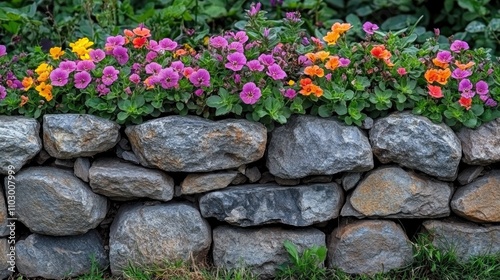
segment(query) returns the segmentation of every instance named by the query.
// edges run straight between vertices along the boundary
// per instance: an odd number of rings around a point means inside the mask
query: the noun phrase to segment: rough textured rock
[[[39,153],[34,159],[38,165],[42,165],[43,164],[52,157],[43,149],[39,152]]]
[[[68,168],[73,169],[74,167],[74,162],[71,160],[67,160],[57,159],[54,161],[54,165],[57,167]]]
[[[311,175],[330,175],[345,171],[366,171],[372,169],[374,165],[372,151],[367,138],[359,128],[345,125],[333,119],[328,119],[310,116],[298,116],[290,119],[286,125],[275,129],[272,133],[267,158],[267,166],[272,174],[280,178],[289,179],[302,178]]]
[[[453,190],[449,184],[435,180],[410,172],[406,172],[402,168],[394,166],[395,167],[385,167],[379,168],[369,173],[361,183],[354,189],[350,202],[354,209],[363,215],[370,216],[398,218],[433,218],[449,216],[450,212],[449,204]]]
[[[8,227],[9,221],[7,220],[8,216],[8,209],[6,204],[6,200],[9,196],[14,195],[16,194],[11,192],[13,191],[15,192],[15,187],[17,183],[16,181],[11,181],[15,184],[6,185],[8,184],[3,185],[3,190],[7,191],[4,197],[4,193],[0,193],[0,237],[7,236],[9,235],[10,231]],[[2,186],[3,182],[0,182],[0,190]],[[6,177],[5,181],[8,181],[8,177]],[[0,272],[1,270],[1,264],[0,266]],[[10,190],[10,195],[9,193]]]
[[[484,167],[482,166],[470,166],[465,169],[459,173],[457,180],[460,185],[465,185],[470,183],[480,176],[484,169]]]
[[[16,260],[17,256],[13,256],[11,251],[10,251],[8,242],[6,238],[2,238],[4,239],[0,239],[0,279],[5,279],[9,277],[13,272],[15,268],[14,265],[16,264]]]
[[[350,172],[345,174],[342,177],[342,187],[343,187],[345,191],[347,191],[354,188],[358,183],[361,179],[363,175],[363,173],[359,172]]]
[[[461,142],[463,151],[463,161],[468,164],[473,165],[486,165],[500,161],[500,119],[497,119],[490,122],[483,124],[477,129],[462,128],[457,134],[457,135]]]
[[[94,228],[105,218],[108,207],[108,202],[106,198],[94,193],[87,184],[75,177],[72,172],[51,167],[33,167],[22,170],[16,174],[16,215],[20,221],[24,224],[33,232],[48,235],[58,236],[83,234],[89,230]]]
[[[189,261],[191,254],[195,260],[201,260],[205,258],[211,245],[211,230],[209,224],[200,215],[197,209],[190,205],[178,203],[155,204],[151,205],[136,203],[122,206],[113,222],[110,231],[110,250],[109,254],[111,271],[113,275],[120,275],[129,262],[139,265],[149,266],[156,263],[161,263],[167,260],[180,260]]]
[[[305,184],[318,183],[328,183],[332,181],[333,177],[334,176],[328,175],[322,175],[324,176],[319,175],[317,176],[311,176],[301,179],[301,182]]]
[[[42,142],[39,136],[40,126],[36,120],[22,117],[4,116],[0,116],[0,175],[7,175],[11,164],[14,168],[13,171],[19,171],[23,165],[36,156],[42,150]]]
[[[180,172],[205,172],[225,169],[236,168],[241,165],[258,160],[264,155],[267,138],[267,130],[262,124],[243,120],[233,120],[229,119],[216,122],[198,117],[192,116],[170,116],[146,122],[140,125],[128,127],[125,131],[128,137],[134,152],[143,166],[154,167],[167,171]]]
[[[188,194],[201,193],[219,189],[225,188],[237,177],[238,173],[237,171],[222,171],[224,172],[210,173],[190,174],[185,178],[181,184],[181,194]]]
[[[351,204],[350,200],[352,196],[352,193],[348,195],[347,196],[345,203],[340,212],[340,216],[345,217],[355,217],[359,219],[363,218],[367,217],[366,216],[360,213],[355,209],[353,207]]]
[[[75,160],[74,167],[74,172],[75,176],[76,176],[85,182],[89,182],[89,171],[91,164],[90,165],[90,160],[87,158],[78,158]]]
[[[255,167],[247,168],[244,174],[248,179],[250,183],[254,183],[260,180],[261,176],[262,176],[258,168],[254,166]]]
[[[395,223],[391,221],[375,220],[362,220],[343,225],[333,231],[329,239],[328,246],[328,263],[329,267],[336,267],[347,273],[358,274],[374,274],[380,272],[386,272],[393,269],[402,267],[412,262],[412,248],[410,242],[401,228]]]
[[[231,185],[240,185],[246,183],[248,179],[244,174],[240,173],[238,173],[236,177],[231,183]]]
[[[151,198],[156,200],[167,201],[172,199],[174,194],[174,181],[170,176],[159,170],[150,169],[128,163],[122,162],[117,159],[98,159],[92,165],[89,171],[89,182],[94,192],[104,195],[114,200],[130,200],[138,198]]]
[[[300,179],[285,179],[277,177],[275,177],[275,182],[280,185],[283,186],[295,186],[300,184]]]
[[[334,183],[284,187],[272,184],[258,185],[246,185],[235,187],[230,187],[223,190],[211,192],[202,196],[199,202],[203,217],[214,217],[221,221],[225,221],[231,224],[245,227],[266,224],[279,223],[297,226],[305,226],[330,220],[337,217],[344,200],[343,193],[340,187]]]
[[[275,182],[275,178],[272,174],[267,171],[266,171],[264,172],[263,172],[260,180],[259,181],[260,184],[264,184],[268,183]]]
[[[472,223],[449,220],[439,221],[441,220],[431,220],[423,223],[424,228],[428,231],[432,232],[433,244],[441,250],[453,250],[461,261],[466,261],[475,256],[487,255],[500,253],[500,225],[490,226],[481,226]]]
[[[435,124],[425,117],[414,115],[405,111],[404,113],[395,113],[383,118],[376,120],[374,125],[369,134],[374,153],[382,163],[396,162],[401,165],[418,170],[442,180],[453,181],[456,177],[462,153],[460,141],[452,130],[444,124]]]
[[[44,147],[51,156],[61,159],[67,159],[81,157],[88,157],[108,150],[114,147],[120,139],[119,125],[112,121],[91,115],[79,114],[62,114],[56,115],[48,114],[43,116],[43,137]]]
[[[290,230],[278,228],[244,229],[235,227],[221,226],[214,229],[213,234],[213,257],[215,266],[227,269],[234,269],[242,267],[249,267],[254,273],[259,274],[263,278],[268,278],[274,276],[279,265],[288,261],[288,255],[283,245],[284,241],[288,240],[297,245],[300,252],[313,246],[325,246],[325,234],[318,230],[310,228],[306,229],[298,229]]]
[[[94,257],[98,265],[99,269],[104,269],[108,266],[109,262],[101,239],[96,231],[92,230],[83,235],[55,237],[33,234],[29,236],[24,240],[20,241],[16,244],[17,262],[16,262],[19,273],[26,277],[41,277],[49,279],[64,279],[90,273],[91,269],[91,257]]]
[[[122,154],[122,158],[127,161],[131,162],[138,165],[140,164],[139,160],[136,155],[132,152],[128,151],[124,151]]]
[[[451,203],[451,207],[454,213],[469,220],[477,222],[500,222],[500,171],[495,170],[467,185],[458,188],[453,197]]]

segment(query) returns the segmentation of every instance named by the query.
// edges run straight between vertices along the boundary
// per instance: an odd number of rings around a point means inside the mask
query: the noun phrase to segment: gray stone
[[[215,266],[227,269],[235,269],[243,267],[251,269],[255,274],[259,274],[261,278],[267,278],[275,276],[278,266],[289,261],[288,255],[283,244],[287,240],[295,244],[301,254],[306,249],[315,246],[325,246],[325,234],[314,228],[298,229],[265,228],[257,229],[245,229],[227,226],[221,226],[214,229],[213,234],[213,257]]]
[[[317,176],[309,176],[302,179],[301,178],[301,182],[305,184],[318,183],[327,183],[332,182],[333,176],[329,175],[319,175]]]
[[[306,226],[330,220],[337,217],[344,200],[343,190],[335,183],[324,184],[307,185],[291,187],[282,187],[274,184],[254,185],[244,185],[236,187],[230,187],[226,189],[205,194],[199,199],[200,209],[203,217],[214,217],[221,221],[225,221],[231,224],[245,227],[266,224],[279,223],[297,226]]]
[[[375,220],[363,220],[353,222],[346,225],[342,225],[334,230],[329,238],[328,247],[328,264],[330,268],[334,267],[351,274],[373,274],[381,272],[387,272],[393,269],[400,268],[405,266],[412,262],[412,247],[410,242],[402,229],[395,223],[391,221]]]
[[[465,169],[459,173],[457,180],[460,185],[465,185],[470,183],[480,176],[484,169],[484,167],[482,166],[470,166]]]
[[[9,180],[8,175],[5,179],[6,183],[3,188],[6,192],[5,197],[3,191],[0,195],[0,237],[9,236],[10,230],[8,227],[9,222],[8,217],[8,209],[6,205],[6,198],[14,198],[15,202],[15,189],[17,182],[14,180]],[[2,186],[2,182],[0,182],[0,190]],[[14,208],[10,208],[15,210],[15,204]],[[13,213],[15,212],[11,212],[11,214]],[[0,270],[1,272],[1,265]],[[9,182],[10,181],[10,185]]]
[[[16,262],[19,273],[26,277],[40,277],[50,279],[65,279],[91,273],[91,259],[95,258],[97,264],[99,269],[104,269],[108,266],[109,262],[101,239],[96,231],[92,230],[85,234],[73,236],[55,237],[47,236],[36,234],[32,234],[25,239],[20,241],[16,244],[17,262]]]
[[[357,172],[347,172],[349,173],[345,173],[342,178],[342,186],[346,192],[347,191],[353,189],[358,183],[361,180],[363,173]]]
[[[122,158],[127,161],[131,162],[138,165],[140,164],[139,160],[136,155],[132,152],[128,151],[124,151],[122,154]]]
[[[362,122],[361,128],[367,130],[371,129],[373,127],[374,121],[372,118],[368,117],[366,117]]]
[[[253,162],[261,158],[265,152],[267,137],[267,130],[262,124],[245,120],[239,120],[225,119],[217,122],[193,116],[169,116],[163,118],[155,119],[139,125],[127,127],[125,131],[131,144],[132,148],[142,165],[149,167],[155,167],[166,171],[179,172],[207,172],[217,170],[236,168],[241,165]]]
[[[252,168],[247,168],[244,174],[248,179],[250,183],[254,183],[260,180],[261,176],[262,176],[258,168],[256,167],[250,167]]]
[[[85,182],[89,182],[89,178],[90,160],[87,158],[78,158],[75,160],[74,167],[74,172],[75,176],[79,178]]]
[[[32,167],[22,170],[16,174],[16,217],[32,231],[30,232],[56,236],[75,235],[82,234],[96,227],[105,218],[108,208],[108,202],[106,198],[94,193],[87,184],[75,177],[72,172],[52,167]]]
[[[395,162],[403,166],[421,171],[425,173],[443,180],[452,181],[456,178],[462,153],[460,141],[452,130],[444,124],[436,124],[425,117],[414,115],[408,112],[398,113],[376,120],[374,126],[370,131],[370,140],[373,148],[373,152],[379,160],[383,163]]]
[[[471,221],[487,223],[496,222],[500,222],[500,170],[495,170],[467,185],[458,188],[453,196],[451,203],[451,207],[454,213]]]
[[[486,165],[500,161],[500,119],[497,119],[490,122],[482,124],[481,126],[475,129],[463,128],[457,133],[457,135],[461,142],[463,151],[463,161],[468,164],[473,165]]]
[[[361,183],[354,189],[350,202],[354,209],[363,215],[368,216],[395,218],[433,218],[449,216],[450,212],[449,203],[454,189],[449,184],[428,178],[425,176],[416,174],[412,172],[406,172],[402,168],[394,166],[395,167],[381,167],[369,173]]]
[[[5,279],[12,275],[15,270],[16,259],[18,257],[13,255],[17,253],[13,249],[11,252],[9,243],[8,245],[8,241],[6,238],[2,238],[1,240],[0,238],[0,279]]]
[[[61,159],[68,159],[80,157],[89,157],[108,150],[114,147],[120,139],[119,125],[112,121],[91,115],[81,114],[61,114],[57,115],[47,114],[43,116],[43,137],[44,147],[49,154],[53,157]]]
[[[372,169],[374,165],[372,151],[367,138],[361,130],[354,126],[348,126],[334,119],[328,119],[304,115],[293,117],[284,125],[273,130],[268,150],[267,161],[267,166],[272,174],[283,179],[295,179],[313,175],[331,175],[345,171],[366,171]]]
[[[340,212],[340,216],[343,217],[355,217],[359,219],[365,218],[366,216],[358,212],[352,205],[350,201],[350,199],[352,195],[352,193],[348,195],[347,196],[345,203]]]
[[[203,219],[197,209],[190,205],[181,203],[167,203],[152,205],[138,203],[122,206],[114,220],[110,230],[110,250],[109,254],[111,271],[113,275],[121,275],[128,262],[141,266],[150,266],[163,263],[167,260],[173,261],[177,260],[190,261],[191,257],[196,261],[201,261],[205,259],[210,248],[211,242],[211,230],[208,222]]]
[[[38,165],[40,165],[44,164],[47,160],[51,158],[51,157],[43,148],[35,158],[35,160]]]
[[[471,257],[487,255],[500,254],[500,225],[488,226],[482,226],[468,222],[460,222],[449,219],[444,221],[436,220],[432,220],[424,222],[423,225],[426,230],[432,233],[433,243],[436,247],[444,251],[453,251],[459,259],[461,261],[468,261]]]
[[[131,151],[131,147],[129,141],[125,138],[121,138],[121,139],[118,143],[119,147],[125,151]]]
[[[18,171],[41,151],[42,147],[42,142],[39,136],[40,126],[36,120],[22,117],[4,116],[0,116],[0,175],[8,175],[9,170]],[[9,169],[9,165],[14,168]]]
[[[248,179],[244,174],[240,173],[238,173],[234,180],[231,183],[231,185],[240,185],[246,183]]]
[[[259,184],[265,184],[273,182],[275,182],[275,178],[270,172],[266,171],[264,172],[263,172],[260,181],[259,179]]]
[[[74,167],[74,162],[72,160],[68,160],[56,159],[54,162],[54,163],[56,167],[69,168],[73,169]]]
[[[222,171],[224,172],[211,173],[189,174],[183,181],[181,185],[181,194],[188,194],[201,193],[219,189],[225,188],[237,177],[238,173],[237,171]]]
[[[150,169],[128,163],[122,162],[117,159],[105,158],[96,160],[92,165],[89,171],[89,182],[94,192],[101,194],[115,200],[131,200],[139,198],[151,198],[156,200],[167,201],[172,199],[174,194],[174,181],[170,176],[159,170]]]
[[[295,186],[300,184],[300,179],[286,179],[278,177],[275,177],[275,182],[280,185],[285,186]]]

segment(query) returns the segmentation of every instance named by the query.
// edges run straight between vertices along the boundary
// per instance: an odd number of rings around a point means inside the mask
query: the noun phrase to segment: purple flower
[[[135,84],[139,84],[141,80],[140,79],[139,75],[137,74],[133,74],[129,76],[129,80],[133,83]]]
[[[108,86],[118,79],[119,70],[117,70],[112,66],[107,66],[103,69],[102,82],[102,83]]]
[[[286,89],[284,93],[284,96],[290,99],[296,98],[295,97],[297,94],[296,90],[289,88],[290,89]]]
[[[473,86],[469,79],[464,79],[459,82],[459,91],[472,90]]]
[[[263,31],[263,37],[268,38],[270,34],[270,28],[264,28]]]
[[[287,12],[285,15],[285,20],[289,22],[294,23],[300,22],[301,15],[300,12]]]
[[[450,48],[452,52],[458,53],[462,51],[460,50],[468,50],[469,48],[469,46],[467,42],[459,40],[455,40],[451,45]]]
[[[170,67],[174,69],[175,71],[179,72],[179,73],[183,71],[184,67],[184,64],[180,61],[175,61],[171,63]]]
[[[248,12],[248,16],[252,17],[256,16],[259,12],[261,8],[261,4],[260,2],[256,3],[258,4],[252,3],[249,11]]]
[[[491,98],[489,98],[485,103],[486,106],[493,107],[497,106],[497,102]]]
[[[234,82],[237,84],[239,84],[241,81],[241,76],[238,74],[234,74],[233,77]]]
[[[444,63],[448,63],[452,61],[454,59],[449,51],[439,51],[436,57],[440,62]]]
[[[266,74],[275,80],[279,80],[283,79],[287,76],[286,74],[281,68],[278,64],[274,64],[270,66],[269,65],[267,73]]]
[[[230,51],[234,51],[242,53],[244,52],[243,44],[242,44],[238,42],[233,42],[229,44],[228,49]]]
[[[148,45],[147,48],[149,50],[156,52],[158,52],[162,50],[161,46],[159,45],[157,41],[153,40],[150,40]]]
[[[209,72],[205,69],[198,69],[200,70],[194,72],[189,76],[189,80],[194,86],[199,87],[203,86],[208,87],[210,87],[210,76]]]
[[[90,71],[95,69],[95,64],[90,60],[83,60],[78,62],[76,66],[76,70],[79,71],[85,71],[90,72]]]
[[[149,74],[158,75],[162,69],[162,66],[159,64],[155,62],[151,62],[145,66],[146,73]]]
[[[151,51],[147,53],[146,56],[146,61],[148,62],[152,62],[158,55],[159,54],[153,51]]]
[[[332,75],[332,73],[329,73],[325,75],[325,79],[328,81],[331,81]]]
[[[4,45],[0,45],[0,57],[5,56],[7,54],[6,51],[6,46]]]
[[[5,98],[7,94],[5,87],[4,87],[0,85],[0,100],[6,99]]]
[[[270,0],[270,5],[274,7],[274,6],[278,5],[282,5],[283,4],[283,0]]]
[[[125,37],[124,37],[120,35],[116,35],[118,36],[109,36],[106,40],[105,49],[109,51],[113,50],[115,47],[119,46],[123,46],[125,43]]]
[[[84,71],[80,72],[79,72],[74,75],[74,83],[75,87],[79,89],[83,89],[86,88],[91,81],[91,76],[88,72]]]
[[[304,67],[311,66],[312,64],[312,63],[306,56],[302,55],[300,57],[299,55],[298,61],[299,65],[304,66]]]
[[[465,90],[461,92],[461,97],[463,97],[469,99],[475,96],[475,92],[471,90]]]
[[[259,71],[259,72],[264,70],[264,66],[257,60],[250,60],[252,61],[248,61],[246,65],[252,71]]]
[[[64,70],[70,73],[76,70],[76,63],[73,61],[63,61],[59,63],[59,68]]]
[[[228,46],[228,42],[224,37],[220,36],[218,36],[210,38],[209,43],[210,46],[219,49],[223,49],[227,47]]]
[[[456,68],[452,73],[451,77],[459,80],[462,79],[469,77],[473,73],[469,70],[463,70],[459,68]]]
[[[174,51],[178,44],[174,41],[168,38],[165,38],[159,41],[159,45],[161,49],[161,50],[168,51]]]
[[[310,45],[310,42],[308,38],[307,37],[303,37],[301,41],[302,45],[306,46]]]
[[[363,25],[363,29],[366,33],[371,35],[375,33],[373,32],[379,29],[378,25],[374,24],[370,22],[365,22]]]
[[[275,63],[275,61],[272,55],[262,54],[258,57],[259,62],[266,66],[269,66]]]
[[[488,94],[489,90],[488,85],[487,83],[481,80],[482,81],[478,81],[475,86],[476,88],[476,92],[480,95],[484,95]]]
[[[99,84],[97,87],[97,91],[99,92],[99,96],[103,96],[108,94],[110,91],[109,87],[108,89],[104,84]]]
[[[105,58],[106,55],[104,51],[100,49],[94,49],[89,52],[89,55],[92,60],[92,61],[97,63],[101,61]]]
[[[200,96],[204,93],[203,89],[198,89],[197,90],[196,89],[194,93],[196,96]]]
[[[158,80],[161,84],[162,88],[166,89],[173,88],[177,86],[178,86],[179,74],[173,69],[169,67],[170,68],[162,69],[160,72],[158,76]]]
[[[59,68],[56,68],[51,72],[49,78],[50,76],[51,84],[54,86],[63,86],[67,84],[69,76],[69,72]]]
[[[486,102],[490,97],[487,95],[479,95],[479,98],[484,102]]]
[[[234,35],[234,39],[238,42],[242,44],[246,43],[248,40],[249,39],[245,31],[240,31],[238,32]]]
[[[339,67],[347,67],[350,63],[351,61],[347,58],[340,58],[339,61]]]
[[[260,99],[261,95],[261,90],[257,87],[255,83],[251,82],[247,82],[243,87],[243,90],[241,91],[240,96],[241,100],[246,104],[255,104]]]
[[[125,65],[129,59],[128,51],[126,48],[119,46],[118,46],[113,49],[112,53],[115,58],[120,65]]]
[[[244,54],[237,52],[236,52],[228,55],[227,58],[228,62],[225,65],[225,67],[234,71],[238,71],[242,69],[245,64],[246,64],[247,60]]]
[[[128,94],[128,95],[132,95],[132,91],[131,91],[130,87],[126,87],[124,90],[124,92]]]

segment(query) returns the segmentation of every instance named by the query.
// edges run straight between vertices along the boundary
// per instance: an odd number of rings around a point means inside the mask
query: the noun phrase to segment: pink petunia
[[[225,65],[225,67],[234,71],[240,71],[243,67],[246,64],[247,60],[244,54],[237,52],[236,52],[228,55],[227,58],[228,62]]]
[[[253,104],[257,103],[261,96],[261,90],[257,87],[255,83],[251,82],[249,82],[244,85],[242,90],[240,94],[240,99],[246,104]]]
[[[286,74],[281,68],[278,64],[274,64],[270,66],[269,65],[267,73],[266,74],[275,80],[279,80],[283,79],[287,76]]]
[[[210,87],[210,76],[209,72],[205,69],[198,69],[200,70],[194,72],[189,76],[189,80],[194,86],[199,87],[203,86],[208,87]]]
[[[103,69],[102,74],[102,83],[108,86],[114,83],[118,78],[119,70],[116,69],[112,66],[107,66]]]
[[[67,84],[68,83],[69,73],[69,72],[59,68],[55,68],[50,74],[51,85],[56,86],[63,86]]]
[[[91,75],[87,72],[85,71],[81,71],[83,72],[79,72],[74,75],[74,86],[79,89],[85,89],[91,81]]]

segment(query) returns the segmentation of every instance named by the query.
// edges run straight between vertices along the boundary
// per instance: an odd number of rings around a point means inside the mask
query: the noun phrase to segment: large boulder
[[[7,175],[10,170],[16,172],[20,170],[22,166],[37,155],[42,150],[42,142],[39,136],[40,126],[36,120],[22,117],[4,116],[0,116],[0,175]]]
[[[179,172],[204,172],[234,168],[244,164],[256,161],[264,155],[267,138],[267,130],[262,124],[240,119],[236,120],[230,119],[218,121],[213,121],[194,116],[169,116],[163,118],[155,119],[139,125],[127,127],[125,131],[130,141],[133,150],[142,165],[161,169],[166,171]]]
[[[408,112],[398,113],[376,120],[374,125],[369,134],[374,153],[379,160],[383,163],[395,162],[403,166],[421,171],[442,180],[448,181],[452,181],[456,178],[458,171],[458,166],[461,160],[462,152],[460,141],[452,130],[444,124],[435,124],[425,117],[414,115]]]
[[[82,234],[96,227],[105,218],[108,208],[108,202],[106,198],[94,193],[87,184],[75,177],[72,172],[52,167],[32,167],[20,171],[16,176],[16,209],[15,213],[19,220],[29,228],[32,232],[47,235],[61,236]]]
[[[462,222],[450,219],[448,220],[431,220],[423,223],[424,228],[431,233],[433,244],[442,251],[451,251],[462,261],[468,261],[471,257],[489,255],[500,254],[500,225],[490,226],[482,226],[468,222]]]
[[[285,125],[274,130],[271,135],[267,158],[267,166],[272,174],[280,178],[289,179],[302,178],[311,175],[329,175],[347,171],[366,171],[372,169],[374,165],[371,147],[367,138],[361,130],[354,126],[348,126],[334,119],[328,119],[304,115],[294,117]]]
[[[47,236],[36,234],[32,234],[25,239],[20,241],[16,245],[17,261],[16,263],[19,273],[26,277],[40,277],[50,279],[65,279],[69,277],[74,277],[91,273],[92,261],[95,261],[95,263],[100,270],[105,269],[109,263],[101,238],[95,230],[92,230],[83,235],[56,237]]]
[[[43,118],[43,140],[45,150],[53,157],[61,159],[67,159],[92,156],[98,153],[106,151],[114,147],[120,139],[120,126],[116,123],[112,121],[91,115],[81,114],[46,114]]]
[[[8,244],[9,240],[5,238],[1,238],[3,239],[0,239],[0,279],[5,279],[15,272],[16,266],[15,268],[16,262],[16,250],[10,250],[13,249],[18,249],[16,248],[9,248],[12,247]]]
[[[412,262],[412,247],[410,242],[402,229],[395,223],[391,221],[375,220],[362,220],[339,226],[333,231],[329,239],[328,246],[328,264],[331,268],[335,267],[347,273],[354,274],[372,274],[390,271],[392,269],[400,268],[405,266]]]
[[[471,183],[458,188],[453,197],[451,203],[451,207],[454,213],[469,220],[482,223],[489,223],[500,222],[500,171],[496,170],[491,172],[483,177],[477,179]]]
[[[122,162],[118,159],[105,158],[96,160],[92,165],[89,171],[89,182],[94,192],[105,196],[115,200],[131,200],[139,198],[149,198],[157,200],[165,201],[172,200],[174,193],[174,181],[170,176],[159,170],[150,169],[140,166],[135,165],[130,163]]]
[[[121,275],[125,267],[130,263],[141,266],[149,266],[162,263],[167,260],[172,261],[180,260],[187,261],[192,257],[198,261],[205,260],[212,241],[210,227],[207,221],[203,219],[197,209],[190,205],[181,203],[137,203],[126,205],[121,207],[110,228],[109,254],[111,271],[113,275]]]
[[[296,226],[306,226],[330,220],[338,217],[344,198],[342,189],[334,183],[286,187],[273,184],[253,185],[243,185],[210,192],[200,197],[199,204],[203,217],[213,217],[231,224],[246,227],[266,224],[279,223]]]
[[[300,253],[309,248],[316,246],[325,246],[325,234],[319,230],[311,228],[301,229],[266,228],[254,229],[245,229],[227,226],[221,226],[214,229],[213,234],[213,252],[214,266],[226,269],[248,268],[258,275],[262,278],[269,278],[275,275],[280,265],[289,261],[289,257],[284,246],[284,242],[288,240],[296,245]]]
[[[463,128],[457,133],[457,135],[461,142],[463,151],[463,161],[468,164],[473,165],[486,165],[500,161],[500,119],[497,119],[490,122],[482,124],[481,126],[475,129]]]
[[[391,218],[433,218],[449,216],[450,212],[449,204],[453,191],[452,185],[425,177],[412,172],[407,172],[396,166],[379,168],[369,173],[365,178],[354,190],[350,199],[350,203],[355,210],[365,216],[371,216]]]

